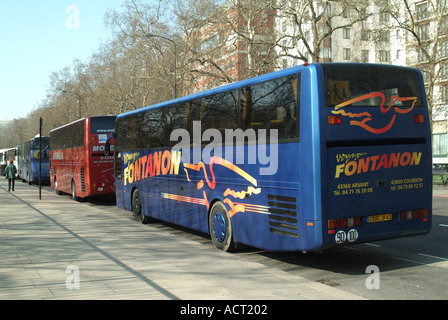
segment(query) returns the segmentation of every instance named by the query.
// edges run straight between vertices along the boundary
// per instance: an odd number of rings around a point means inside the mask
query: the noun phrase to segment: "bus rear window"
[[[91,120],[91,133],[94,134],[114,133],[115,123],[115,117],[113,116],[108,116],[106,117],[92,117]]]
[[[422,107],[422,94],[417,71],[412,69],[395,66],[385,65],[343,64],[333,63],[331,64],[322,64],[325,90],[325,102],[327,107],[334,107],[340,104],[350,102],[350,107],[380,107],[383,102],[388,106],[392,101],[392,106],[405,107],[409,107],[414,103],[415,107]],[[403,98],[410,98],[408,99],[396,99],[396,97]]]

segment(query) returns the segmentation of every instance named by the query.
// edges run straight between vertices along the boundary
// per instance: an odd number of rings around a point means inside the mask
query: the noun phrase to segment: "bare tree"
[[[148,38],[147,34],[160,35],[176,40],[182,37],[170,35],[170,21],[169,2],[158,0],[150,3],[134,0],[125,1],[124,12],[111,11],[106,17],[106,25],[116,34],[115,43],[121,53],[118,57],[123,59],[116,63],[113,71],[126,70],[128,79],[128,87],[121,90],[127,101],[122,100],[121,112],[126,109],[144,106],[149,102],[153,103],[165,100],[172,96],[172,90],[167,89],[173,87],[174,81],[174,48],[159,38],[155,37]],[[121,85],[117,81],[115,85]],[[125,103],[129,106],[124,107]]]
[[[360,0],[355,2],[346,0],[335,1],[319,0],[288,0],[286,1],[278,1],[276,8],[279,15],[279,20],[277,40],[277,46],[280,48],[279,57],[285,56],[308,62],[331,62],[333,56],[332,52],[331,39],[332,35],[337,31],[353,27],[361,30],[362,26],[373,13],[368,10],[371,1],[367,0]]]
[[[379,45],[388,31],[397,29],[404,30],[407,36],[408,65],[418,66],[424,72],[430,106],[436,110],[435,102],[440,94],[439,85],[442,75],[448,77],[448,45],[447,0],[418,1],[414,0],[359,0],[355,2],[348,0],[176,0],[155,0],[150,2],[141,0],[125,0],[121,10],[111,10],[105,17],[105,26],[111,31],[112,37],[107,41],[86,61],[75,60],[71,66],[51,73],[48,94],[26,118],[15,120],[13,135],[16,142],[28,140],[37,133],[37,118],[44,116],[44,131],[47,135],[51,129],[77,119],[81,116],[118,114],[170,99],[173,95],[173,88],[176,83],[179,95],[189,93],[196,84],[207,84],[200,90],[269,72],[287,66],[282,63],[290,59],[312,62],[331,62],[337,53],[333,44],[335,32],[347,29],[368,30],[374,15],[390,16],[380,27],[372,31],[371,40],[377,40]],[[440,108],[433,113],[441,112]]]
[[[227,2],[228,6],[226,9],[229,14],[223,15],[223,22],[230,28],[233,42],[237,50],[245,51],[247,56],[246,62],[242,63],[246,70],[244,77],[251,77],[273,71],[273,63],[276,59],[274,48],[276,44],[275,33],[274,34],[275,26],[276,11],[271,1],[232,0]]]
[[[219,3],[223,1],[209,0],[189,0],[185,1],[181,0],[174,0],[174,13],[177,19],[176,22],[179,28],[178,33],[182,35],[182,43],[183,43],[178,66],[182,80],[182,92],[189,93],[191,88],[197,84],[199,79],[206,77],[210,83],[217,85],[234,81],[231,76],[220,62],[222,58],[220,54],[226,46],[228,35],[217,21],[219,16],[223,11]]]
[[[409,52],[407,65],[419,67],[423,72],[431,119],[438,114],[442,114],[446,118],[447,114],[446,103],[442,105],[442,108],[437,108],[436,101],[440,100],[441,91],[439,85],[441,80],[448,80],[448,2],[445,0],[429,0],[425,1],[405,0],[392,0],[387,9],[393,19],[391,23],[393,27],[398,28],[405,31],[407,35],[407,52]]]

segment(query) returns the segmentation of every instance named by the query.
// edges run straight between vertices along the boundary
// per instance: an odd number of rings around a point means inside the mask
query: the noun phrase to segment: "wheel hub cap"
[[[222,242],[223,242],[226,236],[226,223],[224,217],[221,213],[217,213],[214,217],[213,222],[213,232],[215,237],[217,241]]]

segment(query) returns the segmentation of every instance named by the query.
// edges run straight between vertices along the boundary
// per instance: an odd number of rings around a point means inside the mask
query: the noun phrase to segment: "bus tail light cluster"
[[[418,114],[414,115],[414,123],[424,123],[424,116],[421,114]]]
[[[360,224],[360,218],[358,217],[354,217],[356,218],[345,218],[328,220],[328,229],[330,230],[335,229],[339,229],[349,227],[359,226]]]
[[[410,220],[414,219],[423,218],[423,221],[427,221],[428,219],[428,209],[420,209],[416,210],[412,210],[406,211],[401,212],[401,220]]]
[[[95,188],[100,187],[105,187],[106,185],[106,183],[102,182],[104,183],[93,183],[93,187]]]
[[[331,125],[340,125],[342,121],[341,120],[341,115],[329,115],[328,118],[328,124]]]

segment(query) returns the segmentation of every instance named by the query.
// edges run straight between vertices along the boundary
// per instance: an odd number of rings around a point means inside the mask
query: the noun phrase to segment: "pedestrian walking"
[[[14,191],[15,181],[17,170],[13,163],[12,159],[9,164],[7,166],[5,170],[5,175],[7,180],[8,179],[9,190],[7,191],[11,191],[11,184],[12,186],[12,191]]]

